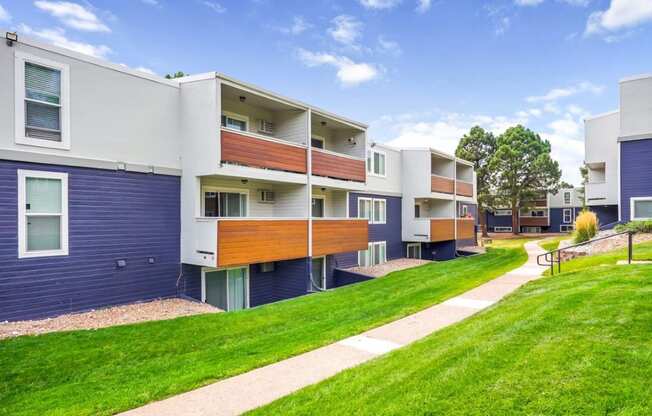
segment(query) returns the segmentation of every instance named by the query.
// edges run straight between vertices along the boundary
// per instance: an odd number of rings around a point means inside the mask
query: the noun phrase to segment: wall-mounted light
[[[246,184],[248,183],[248,179],[242,179],[241,182],[242,184]]]
[[[6,43],[9,47],[13,46],[13,43],[18,41],[18,36],[16,32],[6,32],[6,36],[5,34],[6,39]]]
[[[376,143],[375,142],[371,142],[370,147],[373,147],[371,148],[375,147]]]
[[[241,102],[245,103],[244,102],[246,101],[246,97],[244,96],[239,96],[240,103]]]
[[[326,190],[325,186],[324,188],[323,186],[321,189],[322,192],[325,192]]]
[[[321,121],[321,123],[320,123],[322,127],[324,127],[328,124],[327,123],[326,121]]]

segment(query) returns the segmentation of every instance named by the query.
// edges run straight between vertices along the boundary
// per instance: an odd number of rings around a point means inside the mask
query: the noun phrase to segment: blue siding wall
[[[281,300],[300,296],[306,294],[308,289],[310,268],[311,263],[309,258],[303,258],[301,259],[275,262],[275,267],[274,271],[265,273],[260,273],[260,265],[256,264],[250,265],[250,306],[256,306]]]
[[[590,206],[589,210],[593,212],[597,215],[599,222],[600,226],[603,227],[613,223],[618,222],[618,205],[607,205],[605,206]]]
[[[486,221],[488,230],[493,231],[495,226],[501,226],[512,227],[512,216],[496,216],[492,213],[487,211],[486,214],[487,219]]]
[[[171,176],[4,161],[0,162],[0,320],[32,319],[112,305],[177,295],[176,284],[180,269],[180,178]],[[65,172],[69,173],[69,256],[62,256],[18,259],[17,216],[17,169]],[[126,259],[127,267],[116,268],[117,259]],[[150,256],[156,260],[154,264],[147,263]]]
[[[581,211],[581,207],[571,207],[567,208],[550,208],[550,226],[542,230],[542,231],[554,233],[560,233],[560,225],[573,225],[574,221],[577,216]],[[567,223],[563,221],[563,213],[564,209],[569,209],[573,210],[571,221]]]
[[[455,239],[450,241],[427,243],[422,243],[421,252],[422,250],[422,259],[427,260],[436,260],[441,261],[446,260],[450,260],[455,258],[456,247],[456,243]]]
[[[358,215],[358,198],[362,197],[386,199],[386,224],[369,224],[369,241],[387,241],[387,251],[386,255],[388,260],[404,257],[401,230],[402,223],[401,210],[401,198],[397,197],[357,193],[351,193],[349,200],[349,216],[355,219]]]
[[[334,287],[340,287],[365,281],[372,280],[373,277],[361,274],[343,270],[335,269],[334,272]]]
[[[189,297],[201,301],[201,267],[196,265],[182,264],[182,277],[179,281],[179,295],[182,297]]]
[[[626,222],[630,221],[630,198],[635,197],[652,197],[652,138],[643,140],[620,142],[620,205],[621,219]]]

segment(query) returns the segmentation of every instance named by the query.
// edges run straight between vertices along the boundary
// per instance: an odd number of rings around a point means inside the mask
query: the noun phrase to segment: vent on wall
[[[267,190],[260,190],[260,202],[269,203],[271,203],[275,202],[275,195],[273,191]]]
[[[274,126],[272,122],[265,120],[260,119],[262,120],[259,120],[259,124],[258,128],[259,132],[269,134],[273,134],[274,132]]]

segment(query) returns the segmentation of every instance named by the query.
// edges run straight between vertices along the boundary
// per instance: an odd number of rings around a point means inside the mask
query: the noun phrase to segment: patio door
[[[208,303],[225,311],[231,311],[244,309],[248,307],[248,275],[246,267],[214,271],[208,271],[204,272],[203,297],[204,302]]]
[[[312,261],[311,275],[312,283],[316,288],[321,289],[326,289],[325,278],[325,257],[321,257],[317,258],[313,258]]]

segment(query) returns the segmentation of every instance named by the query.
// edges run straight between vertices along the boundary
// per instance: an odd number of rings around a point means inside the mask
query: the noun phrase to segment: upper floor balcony
[[[472,198],[474,195],[474,184],[473,167],[465,162],[456,161],[454,158],[440,154],[435,153],[431,153],[431,192]]]
[[[475,230],[475,222],[474,218],[456,218],[455,202],[451,200],[436,199],[416,199],[415,206],[414,218],[404,225],[411,235],[404,235],[404,239],[412,241],[417,240],[432,242],[437,242],[455,240],[466,240],[474,238]]]
[[[520,226],[527,226],[534,227],[549,226],[550,224],[549,209],[541,209],[536,207],[528,210],[521,210],[519,216],[519,222]]]
[[[311,139],[312,175],[348,181],[366,182],[365,150],[366,146],[365,141],[366,135],[364,129],[356,126],[313,111],[311,118]]]

